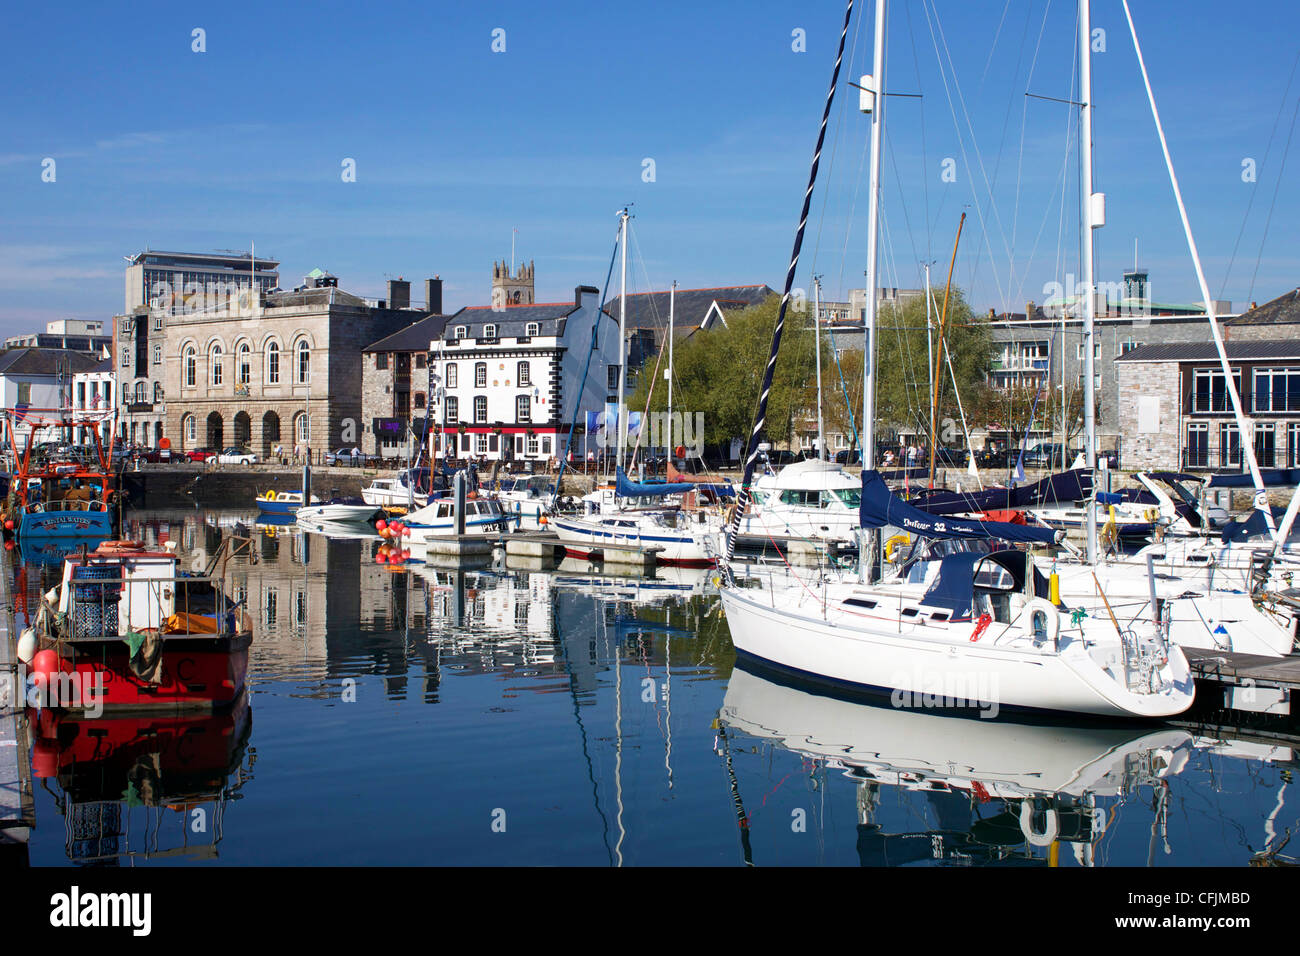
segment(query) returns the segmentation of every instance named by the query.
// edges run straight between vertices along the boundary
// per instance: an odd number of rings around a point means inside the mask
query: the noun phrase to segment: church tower
[[[532,260],[527,264],[520,264],[517,273],[512,276],[510,265],[504,261],[493,263],[492,307],[496,308],[518,305],[534,305],[534,265]]]

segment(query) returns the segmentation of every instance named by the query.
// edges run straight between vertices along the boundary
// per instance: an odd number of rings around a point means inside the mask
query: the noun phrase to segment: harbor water
[[[400,865],[1235,866],[1274,861],[1300,823],[1300,795],[1289,792],[1296,755],[1285,739],[1188,723],[1115,725],[1019,723],[840,699],[737,661],[710,572],[661,569],[650,578],[618,577],[576,560],[551,570],[511,569],[500,556],[479,569],[376,563],[377,536],[328,538],[287,527],[261,528],[250,511],[177,511],[127,519],[126,535],[152,544],[176,542],[183,569],[203,574],[225,538],[246,533],[250,541],[224,571],[255,622],[248,693],[229,713],[181,718],[110,718],[50,728],[33,753],[36,803],[29,850],[34,865]],[[59,555],[13,553],[11,569],[19,627],[60,573]]]

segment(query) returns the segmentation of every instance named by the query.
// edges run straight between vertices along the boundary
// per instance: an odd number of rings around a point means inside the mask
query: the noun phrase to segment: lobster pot
[[[105,579],[113,579],[121,577],[121,569],[113,566],[81,566],[74,569],[72,582],[74,598],[72,620],[74,637],[84,638],[118,634],[118,605],[121,599],[121,582],[105,583]]]

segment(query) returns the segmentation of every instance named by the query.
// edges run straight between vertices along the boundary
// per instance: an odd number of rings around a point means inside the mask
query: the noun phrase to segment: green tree
[[[775,295],[706,331],[699,331],[675,343],[674,405],[679,411],[705,413],[705,442],[716,443],[749,436],[781,299]],[[905,428],[927,434],[930,422],[929,378],[925,300],[919,297],[881,310],[877,323],[876,398],[877,433]],[[810,311],[789,309],[767,411],[765,438],[775,443],[791,441],[796,420],[816,416],[816,346]],[[855,425],[862,427],[862,337],[860,331],[828,335],[824,327],[821,341],[824,418],[827,430],[851,435],[856,446]],[[945,337],[962,397],[977,387],[987,375],[991,347],[987,324],[975,319],[959,290],[953,290]],[[663,355],[658,364],[647,360],[629,405],[634,412],[646,408],[647,393],[653,387],[650,411],[666,410],[667,393],[661,376],[668,359]],[[942,366],[937,425],[958,414],[946,362]],[[938,345],[938,307],[932,316],[934,347]],[[838,371],[833,350],[840,350]]]

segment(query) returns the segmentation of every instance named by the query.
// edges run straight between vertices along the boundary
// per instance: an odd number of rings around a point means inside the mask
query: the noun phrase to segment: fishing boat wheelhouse
[[[215,711],[231,706],[244,688],[253,623],[240,602],[233,601],[211,571],[224,567],[232,553],[229,538],[205,575],[179,572],[175,550],[149,548],[136,542],[112,541],[66,558],[61,583],[44,597],[35,628],[35,652],[28,664],[44,706],[78,713],[166,712]]]

